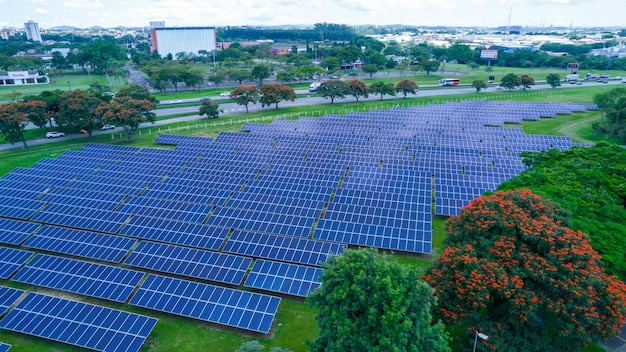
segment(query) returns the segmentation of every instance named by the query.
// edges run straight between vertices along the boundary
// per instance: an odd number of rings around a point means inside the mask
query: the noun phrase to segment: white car
[[[47,132],[46,134],[46,138],[53,138],[64,137],[65,135],[64,133],[60,132],[52,131],[54,132]]]
[[[231,93],[226,91],[221,93],[220,92],[220,97],[229,97]]]
[[[113,125],[106,124],[102,126],[101,129],[102,130],[106,130],[113,129],[117,128]]]

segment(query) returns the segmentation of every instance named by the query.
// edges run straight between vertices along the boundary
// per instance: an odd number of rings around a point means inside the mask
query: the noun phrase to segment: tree
[[[413,95],[417,94],[418,87],[416,83],[414,81],[407,79],[401,79],[395,87],[395,91],[398,93],[402,93],[404,98],[406,98],[407,94],[413,94]]]
[[[340,60],[336,57],[326,57],[320,62],[319,66],[326,69],[328,71],[332,72],[340,68],[341,64]]]
[[[224,82],[225,78],[226,78],[225,75],[220,73],[216,73],[216,74],[208,76],[207,79],[208,81],[212,83],[217,87]]]
[[[155,106],[151,101],[146,99],[142,100],[138,100],[126,95],[122,96],[117,95],[109,104],[102,102],[96,109],[96,115],[99,116],[102,124],[112,124],[120,126],[125,130],[128,142],[132,141],[133,132],[137,130],[142,122],[155,122],[155,115],[152,111]]]
[[[311,347],[311,352],[326,351],[449,351],[443,324],[433,323],[430,310],[435,303],[431,287],[419,279],[419,271],[378,255],[374,249],[366,249],[358,250],[346,249],[341,255],[329,258],[323,265],[324,271],[320,279],[323,284],[308,297],[308,304],[320,310],[317,317],[320,335]]]
[[[476,93],[478,93],[483,89],[489,88],[488,87],[487,83],[483,80],[474,80],[472,83],[472,88],[473,86],[476,90]]]
[[[500,87],[501,86],[509,90],[515,89],[516,88],[520,86],[520,79],[517,75],[513,73],[510,73],[506,75],[501,79]]]
[[[252,340],[254,341],[250,341],[243,343],[240,346],[235,352],[261,352],[266,348],[256,340]]]
[[[262,85],[262,81],[267,78],[270,77],[271,72],[270,67],[266,64],[258,64],[252,68],[251,74],[252,78],[256,79],[258,81],[258,85],[261,86]]]
[[[626,314],[626,285],[615,277],[608,276],[604,271],[601,259],[591,247],[585,234],[570,229],[567,212],[555,204],[527,190],[514,190],[476,198],[448,223],[447,247],[422,277],[435,288],[439,304],[436,316],[448,324],[465,326],[472,342],[475,330],[489,335],[488,343],[492,350],[516,352],[553,351],[580,351],[590,341],[607,338],[620,330]]]
[[[37,114],[37,118],[33,118],[29,114],[29,120],[36,125],[41,128],[45,127],[46,124],[49,124],[51,132],[53,130],[53,126],[52,121],[54,117],[59,111],[59,96],[64,92],[57,89],[53,91],[43,91],[37,96],[25,96],[24,99],[25,102],[34,101],[43,101],[46,105],[46,109],[45,120],[38,118],[42,116]]]
[[[227,73],[228,76],[231,81],[236,81],[241,85],[244,81],[249,80],[252,76],[251,71],[247,69],[236,69],[232,70],[228,70]]]
[[[369,74],[371,80],[373,78],[373,74],[374,74],[379,71],[378,66],[375,64],[367,64],[362,67],[363,72]]]
[[[348,93],[346,94],[349,94],[355,97],[356,101],[358,102],[360,97],[365,97],[366,99],[369,95],[369,88],[365,82],[361,80],[355,79],[354,80],[350,80],[348,83]]]
[[[546,76],[546,82],[553,88],[557,87],[561,85],[560,80],[560,75],[555,73],[551,73]]]
[[[89,92],[77,89],[68,92],[65,92],[59,96],[59,111],[55,117],[57,124],[64,126],[69,126],[78,129],[85,129],[91,138],[93,129],[101,125],[101,120],[96,114],[96,109],[103,101],[99,99]]]
[[[22,92],[17,91],[13,91],[11,92],[3,95],[6,97],[10,99],[12,101],[10,102],[15,102],[17,98],[18,97],[24,95]]]
[[[274,84],[264,84],[260,89],[261,98],[259,100],[263,107],[275,104],[276,109],[278,109],[278,103],[284,100],[293,101],[297,98],[293,88],[277,83]]]
[[[426,60],[428,61],[424,61],[420,62],[420,65],[425,72],[426,72],[427,76],[432,72],[436,72],[438,70],[441,63],[440,61],[432,60]]]
[[[45,101],[39,100],[34,100],[30,101],[26,101],[20,104],[21,109],[26,115],[29,121],[35,125],[41,128],[45,127],[52,117],[48,114],[47,105]]]
[[[282,83],[286,83],[291,82],[296,80],[296,71],[293,67],[289,67],[285,69],[280,71],[276,74],[276,79]]]
[[[13,144],[16,142],[22,142],[24,148],[28,147],[24,135],[24,130],[29,122],[28,118],[19,103],[9,103],[7,104],[0,104],[0,133],[5,137],[7,141]]]
[[[626,214],[623,186],[626,182],[626,149],[605,143],[599,143],[592,147],[575,147],[561,151],[554,149],[542,152],[523,152],[521,156],[529,168],[516,177],[500,185],[499,190],[510,190],[523,187],[531,189],[535,193],[553,200],[571,212],[572,228],[588,234],[593,248],[602,256],[607,272],[626,281],[626,225],[624,221]]]
[[[230,94],[230,98],[234,100],[238,105],[244,105],[246,108],[246,112],[248,112],[248,104],[252,103],[256,104],[258,100],[259,90],[256,86],[248,85],[246,86],[240,86],[236,88]]]
[[[204,100],[201,104],[199,108],[199,115],[201,116],[206,115],[208,119],[216,119],[219,117],[219,113],[224,111],[220,109],[219,108],[219,104],[213,101],[209,100]]]
[[[369,91],[373,94],[375,95],[379,94],[380,96],[380,100],[383,100],[383,98],[385,94],[395,96],[396,94],[395,86],[391,83],[377,82],[375,82],[369,86]]]
[[[594,124],[594,129],[601,130],[611,135],[617,135],[622,141],[626,141],[626,125],[623,123],[626,118],[626,88],[616,88],[604,93],[594,95],[593,101],[607,118],[607,122]]]
[[[525,91],[528,87],[529,90],[531,85],[535,85],[535,80],[531,77],[528,75],[522,75],[520,78],[520,84],[523,88]]]
[[[155,105],[159,103],[158,99],[153,95],[145,88],[139,85],[130,85],[120,89],[116,94],[116,98],[127,96],[131,97],[136,100],[147,100],[151,102],[151,103]]]
[[[450,61],[456,61],[460,64],[467,64],[472,60],[474,52],[469,46],[463,43],[455,43],[447,49],[445,54]]]
[[[326,99],[331,98],[331,104],[333,104],[335,98],[344,98],[347,93],[348,95],[348,85],[344,81],[338,80],[328,80],[321,83],[320,86],[315,91]]]

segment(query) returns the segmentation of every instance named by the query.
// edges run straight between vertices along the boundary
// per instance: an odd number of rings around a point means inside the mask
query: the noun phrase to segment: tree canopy
[[[626,183],[626,149],[605,143],[599,143],[591,147],[575,147],[562,151],[554,149],[542,152],[525,152],[521,154],[529,168],[516,177],[500,185],[499,190],[509,190],[523,187],[530,189],[535,193],[550,199],[571,212],[572,228],[588,234],[593,248],[602,256],[607,272],[616,275],[622,279],[626,279],[626,225],[626,191],[623,187]]]
[[[230,94],[230,98],[234,100],[236,104],[241,105],[245,105],[247,113],[249,111],[248,107],[249,103],[256,104],[258,100],[259,90],[257,87],[250,85],[241,85],[234,89]]]
[[[419,279],[419,273],[416,269],[404,266],[380,256],[372,249],[354,250],[348,249],[340,255],[331,258],[323,264],[324,272],[320,279],[322,285],[308,297],[308,302],[319,310],[317,318],[321,336],[311,345],[311,351],[381,351],[422,351],[426,352],[449,351],[443,325],[432,321],[430,309],[435,303],[431,287]]]
[[[396,94],[396,88],[393,83],[385,83],[380,81],[372,83],[369,87],[369,91],[373,94],[375,95],[379,94],[380,96],[380,100],[383,100],[384,95],[390,95],[395,96]]]
[[[272,105],[270,104],[275,104],[276,109],[278,109],[278,103],[285,100],[292,101],[296,99],[295,91],[291,87],[277,83],[272,84],[264,84],[260,89],[261,98],[258,100],[262,103],[262,107]]]
[[[396,84],[395,88],[395,92],[403,94],[403,96],[405,99],[408,93],[413,94],[413,95],[417,94],[418,87],[416,83],[414,81],[407,79],[402,79]]]
[[[604,93],[596,94],[593,100],[596,105],[602,110],[603,114],[607,119],[593,125],[594,129],[602,131],[608,134],[617,136],[622,141],[626,141],[626,125],[624,122],[626,119],[626,89],[620,87]]]
[[[369,88],[365,82],[361,80],[355,79],[348,81],[348,94],[349,94],[355,97],[355,98],[358,103],[359,98],[362,97],[368,98],[369,94]]]
[[[455,217],[448,220],[448,236],[445,249],[424,275],[424,279],[435,288],[439,304],[436,316],[446,323],[467,326],[469,344],[477,330],[489,336],[487,343],[492,350],[515,352],[554,351],[580,351],[588,342],[606,338],[619,331],[626,319],[626,284],[606,274],[600,256],[591,248],[586,234],[569,228],[568,213],[555,204],[527,190],[514,190],[476,198]]]
[[[341,80],[329,80],[322,82],[315,91],[326,99],[331,98],[331,104],[334,103],[334,98],[344,98],[347,93],[348,95],[348,84]]]
[[[561,81],[560,75],[555,73],[551,73],[546,76],[546,82],[553,88],[557,87],[561,85],[560,81]]]
[[[506,75],[501,79],[500,87],[501,86],[509,90],[515,89],[521,85],[520,79],[517,75],[513,73],[510,73]]]

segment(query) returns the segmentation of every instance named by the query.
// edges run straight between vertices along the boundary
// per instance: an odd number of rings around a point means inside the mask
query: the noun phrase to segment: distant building
[[[40,33],[38,23],[36,23],[31,20],[28,21],[28,22],[24,24],[27,37],[27,39],[33,41],[38,42],[42,42],[41,34]]]
[[[49,84],[49,79],[47,75],[41,75],[36,71],[0,71],[0,87],[7,86],[30,85],[45,84]]]
[[[15,35],[15,31],[13,29],[7,28],[2,28],[4,29],[0,29],[0,38],[5,39],[3,40],[8,40],[9,38],[10,37]]]
[[[216,50],[216,32],[215,27],[165,27],[164,21],[158,22],[150,22],[151,28],[151,52],[157,51],[161,57],[167,57],[170,53],[175,60],[177,54],[182,52],[197,55],[203,50],[210,53]]]

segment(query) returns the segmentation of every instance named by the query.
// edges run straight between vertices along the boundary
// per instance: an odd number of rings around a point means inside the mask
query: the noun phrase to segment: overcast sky
[[[82,28],[94,26],[109,27],[123,26],[132,27],[149,26],[149,21],[164,21],[167,27],[199,26],[311,24],[323,22],[353,25],[364,24],[402,24],[420,26],[481,26],[490,27],[507,26],[510,17],[510,25],[535,26],[585,27],[604,26],[626,27],[626,1],[622,0],[0,0],[0,27],[23,27],[23,23],[29,20],[39,23],[40,28],[48,28],[61,25],[68,25]]]

